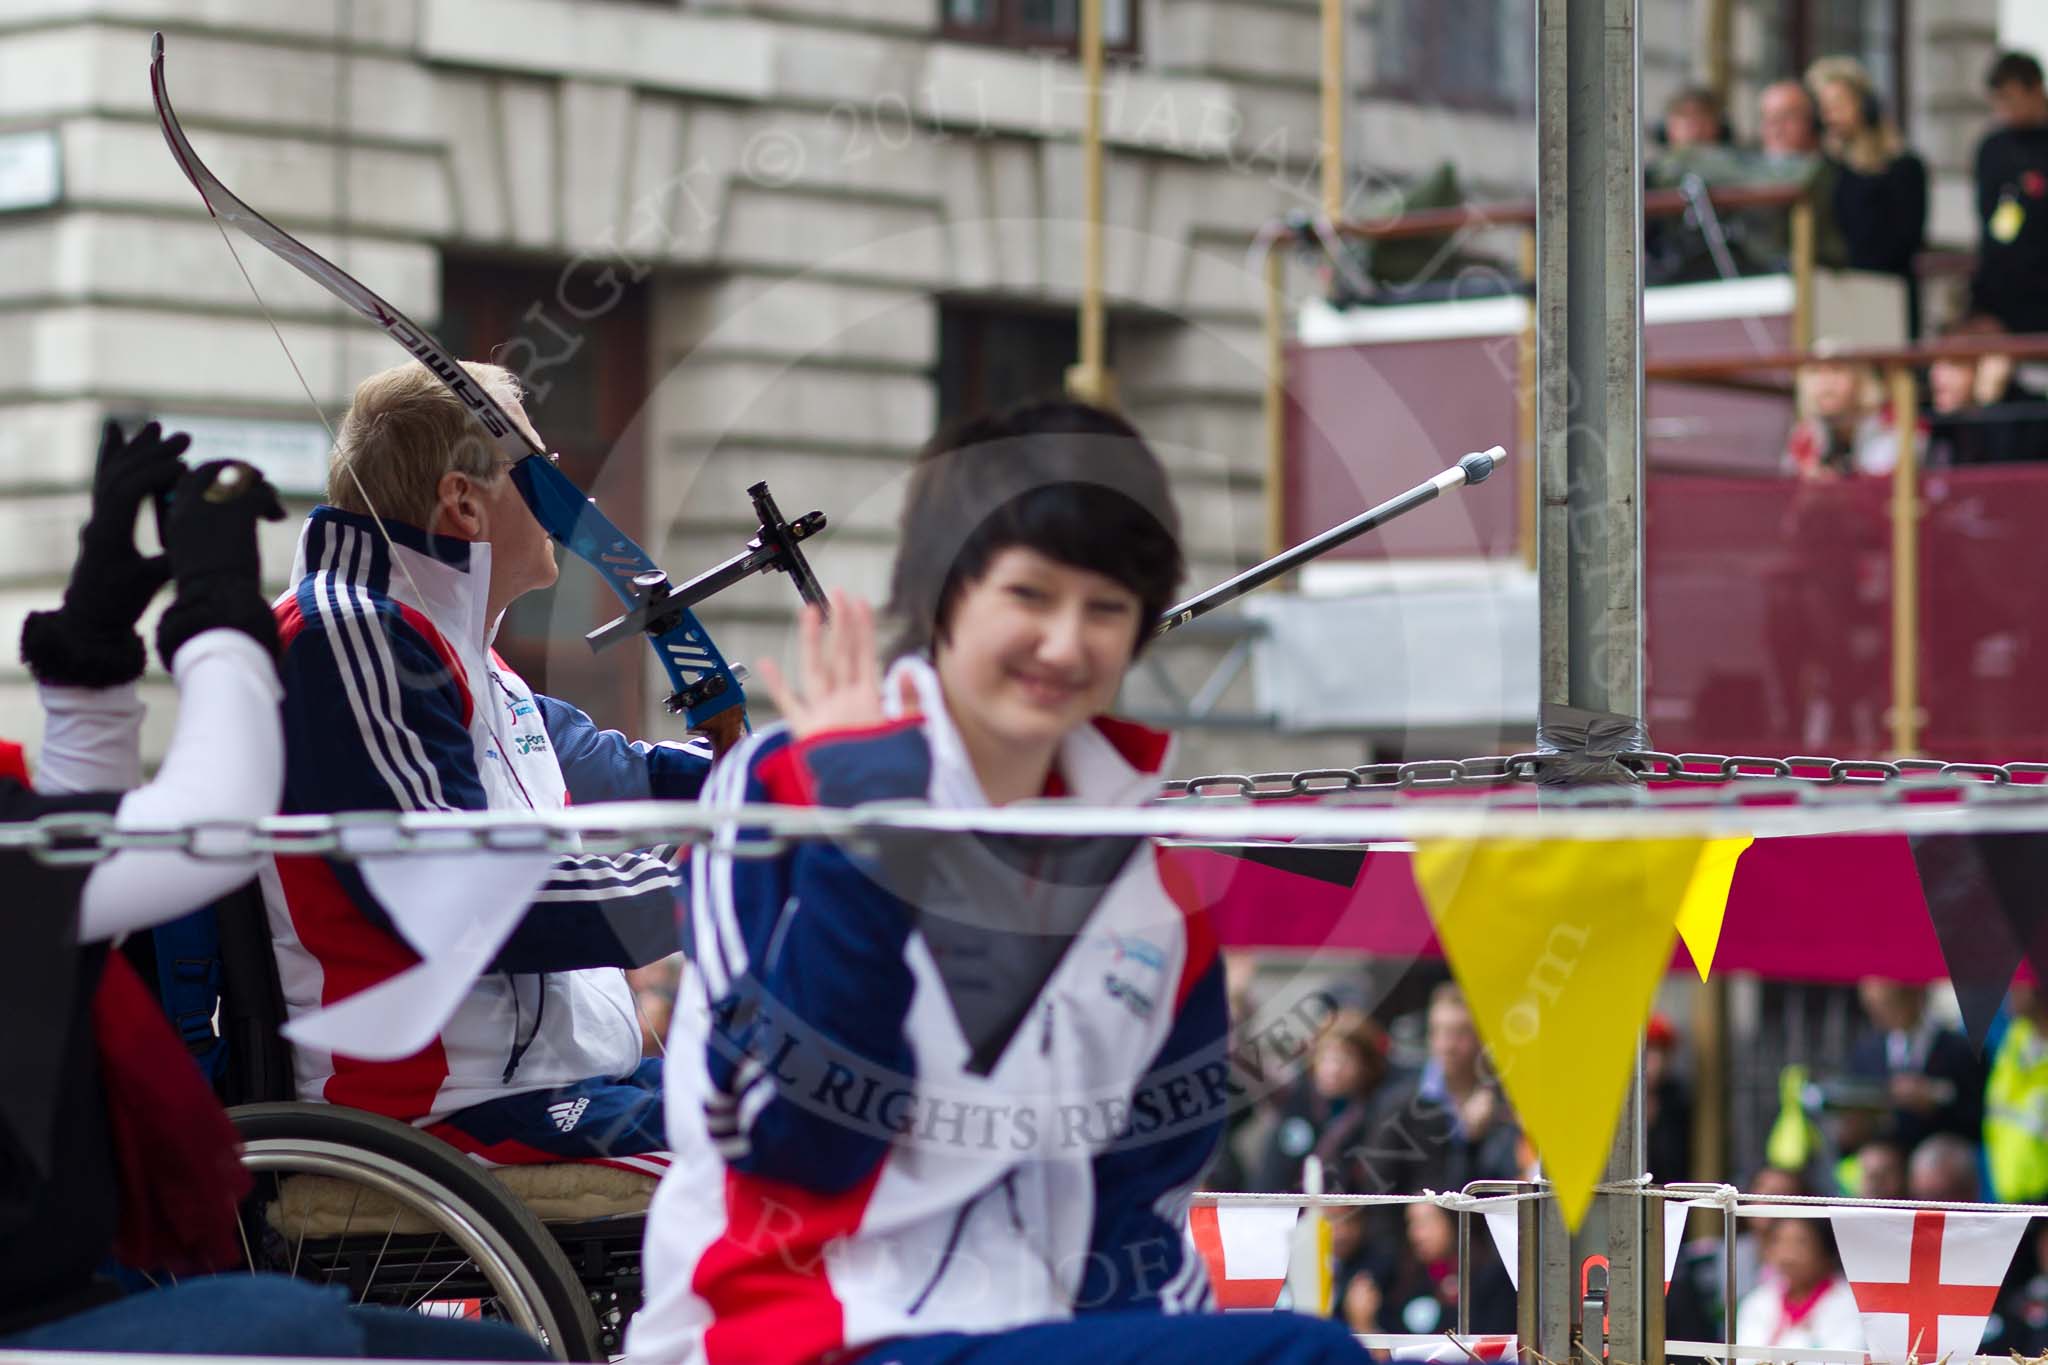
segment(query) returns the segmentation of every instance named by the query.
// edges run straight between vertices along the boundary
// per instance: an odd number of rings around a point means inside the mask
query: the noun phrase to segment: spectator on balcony
[[[2044,408],[2042,397],[2019,383],[2011,356],[1995,353],[1976,356],[1952,356],[1935,359],[1928,370],[1931,415],[1929,463],[1940,465],[1964,465],[2048,459],[2048,408]],[[1939,333],[1944,340],[1980,339],[2005,335],[2006,327],[1990,313],[1973,313],[1948,324]]]
[[[1682,88],[1666,102],[1662,121],[1653,131],[1669,153],[1710,146],[1733,147],[1734,137],[1719,97],[1710,89],[1695,86]]]
[[[1812,95],[1798,80],[1782,80],[1764,88],[1758,99],[1758,142],[1745,161],[1749,183],[1799,186],[1807,190],[1814,217],[1817,259],[1822,244],[1831,244],[1838,259],[1842,252],[1840,234],[1834,222],[1833,207],[1835,169],[1821,154],[1822,122]],[[1790,213],[1783,209],[1751,209],[1732,216],[1745,250],[1760,271],[1783,272],[1791,269]]]
[[[1883,387],[1874,368],[1826,357],[1826,345],[1815,347],[1818,358],[1801,367],[1795,380],[1797,420],[1788,438],[1785,461],[1788,471],[1805,480],[1823,480],[1851,475],[1882,475],[1890,473],[1897,461],[1898,444],[1889,412],[1885,408]]]
[[[2048,98],[2039,61],[2023,52],[2004,52],[1991,65],[1985,81],[1995,127],[1981,140],[1976,157],[1976,186],[1980,228],[1978,264],[1971,288],[1973,308],[1994,314],[2013,333],[2048,332]]]
[[[1818,108],[1812,96],[1799,81],[1787,79],[1766,86],[1760,93],[1758,103],[1758,158],[1766,167],[1787,165],[1809,170],[1821,160],[1821,137],[1823,129]]]
[[[1938,417],[2003,403],[2016,387],[2011,359],[2001,354],[1987,354],[1979,356],[1949,356],[1933,359],[1929,369],[1929,396],[1931,409]],[[1938,335],[1941,340],[1965,340],[2004,335],[2006,329],[1994,315],[1978,312],[1955,320],[1940,328]]]
[[[1805,79],[1822,116],[1822,151],[1833,169],[1832,209],[1839,240],[1839,257],[1831,240],[1822,240],[1822,263],[1896,275],[1910,282],[1914,259],[1924,245],[1928,203],[1928,179],[1924,161],[1907,149],[1863,65],[1849,57],[1827,57],[1812,64]],[[1918,320],[1914,289],[1906,289],[1909,334],[1917,335]]]
[[[1753,178],[1749,155],[1734,145],[1732,129],[1717,95],[1704,87],[1685,87],[1672,96],[1651,133],[1662,148],[1649,162],[1644,177],[1651,190],[1700,189],[1749,183]],[[1650,216],[1645,223],[1644,268],[1646,283],[1657,285],[1718,278],[1721,271],[1705,235],[1707,228],[1691,210],[1684,216]],[[1750,274],[1755,268],[1743,250],[1743,234],[1717,215],[1737,271]]]

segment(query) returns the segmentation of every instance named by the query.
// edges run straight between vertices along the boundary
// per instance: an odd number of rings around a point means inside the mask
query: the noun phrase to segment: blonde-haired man
[[[554,548],[512,482],[508,463],[455,395],[421,365],[411,362],[363,381],[340,428],[325,504],[313,510],[302,533],[290,591],[275,604],[283,650],[287,812],[468,809],[560,809],[570,801],[697,796],[711,757],[702,746],[632,744],[565,703],[534,694],[489,646],[504,611],[517,597],[555,582]],[[641,1063],[641,1031],[623,970],[675,952],[679,856],[667,849],[610,857],[564,856],[503,949],[432,1044],[401,1062],[373,1062],[301,1047],[295,1057],[300,1097],[350,1105],[418,1124],[488,1163],[590,1159],[658,1173],[664,1140],[658,1063]],[[419,960],[351,863],[299,855],[277,858],[262,878],[288,1012],[299,1015],[388,979]],[[467,364],[468,373],[532,434],[514,376],[495,365]]]

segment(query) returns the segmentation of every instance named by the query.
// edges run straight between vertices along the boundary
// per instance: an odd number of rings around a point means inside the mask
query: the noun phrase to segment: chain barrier
[[[1560,812],[1574,820],[1570,838],[1621,839],[1703,829],[1785,836],[1839,832],[1889,833],[2002,829],[2048,832],[2048,763],[1986,764],[1634,752],[1618,758],[1642,783],[1558,789],[1537,787],[1547,756],[1536,753],[1256,774],[1217,774],[1166,784],[1160,800],[1146,807],[1104,809],[1050,801],[979,810],[944,809],[919,802],[878,803],[852,808],[748,807],[744,820],[688,802],[634,802],[571,808],[558,812],[355,812],[125,829],[107,812],[63,812],[0,827],[0,850],[22,851],[49,865],[87,865],[123,850],[170,852],[198,859],[244,861],[271,855],[345,858],[474,853],[613,854],[661,845],[712,846],[741,860],[779,857],[800,840],[831,840],[870,849],[886,838],[981,833],[1024,837],[1121,836],[1215,843],[1328,839],[1336,843],[1492,834],[1563,838]],[[1485,794],[1485,802],[1409,800],[1440,793]]]
[[[1776,782],[1792,788],[1878,787],[1900,780],[2030,786],[2048,784],[2048,763],[1976,764],[1914,759],[1891,761],[1802,756],[1782,757],[1629,751],[1616,756],[1622,766],[1648,784],[1720,785],[1738,782]],[[1163,799],[1262,801],[1379,793],[1405,793],[1435,790],[1495,791],[1536,782],[1551,755],[1529,752],[1506,756],[1371,764],[1350,768],[1308,769],[1293,773],[1213,774],[1165,784]]]

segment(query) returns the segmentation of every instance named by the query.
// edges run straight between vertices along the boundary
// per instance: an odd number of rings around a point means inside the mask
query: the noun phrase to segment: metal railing
[[[1648,1200],[1681,1200],[1689,1207],[1721,1213],[1723,1326],[1722,1341],[1664,1340],[1663,1355],[1714,1360],[1783,1360],[1790,1350],[1801,1360],[1836,1365],[1865,1365],[1870,1356],[1864,1347],[1787,1347],[1743,1343],[1735,1340],[1738,1303],[1735,1238],[1746,1205],[1756,1208],[1760,1216],[1783,1217],[1785,1208],[1842,1209],[1905,1212],[1930,1211],[2048,1216],[2048,1205],[1995,1203],[1972,1201],[1890,1200],[1837,1196],[1777,1196],[1746,1193],[1724,1183],[1676,1182],[1658,1186],[1645,1177],[1599,1188],[1608,1193],[1635,1193]],[[1470,1214],[1550,1198],[1552,1190],[1547,1181],[1489,1180],[1472,1182],[1458,1191],[1387,1195],[1201,1192],[1192,1196],[1195,1206],[1290,1206],[1319,1215],[1325,1209],[1430,1204],[1458,1218],[1457,1271],[1458,1322],[1441,1333],[1353,1333],[1361,1345],[1382,1351],[1447,1346],[1460,1350],[1462,1359],[1479,1360],[1472,1348],[1481,1341],[1497,1345],[1502,1337],[1474,1338],[1468,1316],[1471,1282]],[[2004,1365],[2016,1356],[1944,1357],[1948,1365]],[[1304,1310],[1298,1303],[1297,1310],[1341,1315],[1341,1306],[1319,1305]]]
[[[1909,757],[1919,752],[1926,723],[1919,662],[1921,639],[1920,601],[1921,527],[1927,508],[1921,496],[1921,472],[1917,433],[1920,411],[1918,375],[1922,368],[1944,359],[1976,361],[1995,356],[2015,361],[2048,361],[2048,336],[1975,336],[1895,346],[1833,348],[1822,354],[1803,348],[1768,354],[1725,355],[1649,362],[1645,367],[1646,380],[1753,388],[1761,375],[1793,372],[1815,362],[1869,367],[1882,372],[1898,453],[1891,477],[1891,742],[1894,755]]]
[[[1267,225],[1253,241],[1266,292],[1263,314],[1265,369],[1262,415],[1264,420],[1267,554],[1278,553],[1286,543],[1287,415],[1285,249],[1312,245],[1334,253],[1343,240],[1395,241],[1444,236],[1459,240],[1481,231],[1516,228],[1523,234],[1520,268],[1525,279],[1535,274],[1535,201],[1514,201],[1411,212],[1388,218],[1349,220],[1336,217],[1327,206],[1319,215],[1294,215]],[[1794,293],[1792,339],[1799,349],[1812,345],[1815,260],[1814,210],[1806,191],[1798,185],[1708,186],[1703,197],[1715,212],[1783,208],[1790,214],[1791,266]],[[1525,457],[1534,445],[1534,312],[1518,336],[1519,441]],[[1533,458],[1516,460],[1518,539],[1524,563],[1533,565],[1535,521],[1535,471]],[[1658,190],[1643,195],[1645,219],[1675,218],[1695,209],[1695,198],[1681,190]]]

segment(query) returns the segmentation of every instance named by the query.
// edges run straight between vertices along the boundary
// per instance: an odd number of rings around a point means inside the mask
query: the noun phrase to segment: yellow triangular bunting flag
[[[1677,916],[1677,932],[1685,943],[1701,980],[1706,982],[1717,950],[1737,862],[1754,840],[1746,837],[1710,840],[1703,849]]]
[[[1590,841],[1503,840],[1418,842],[1413,868],[1445,952],[1512,1104],[1556,1190],[1568,1227],[1577,1230],[1601,1177],[1655,986],[1669,964],[1678,910],[1696,871],[1705,840]]]

